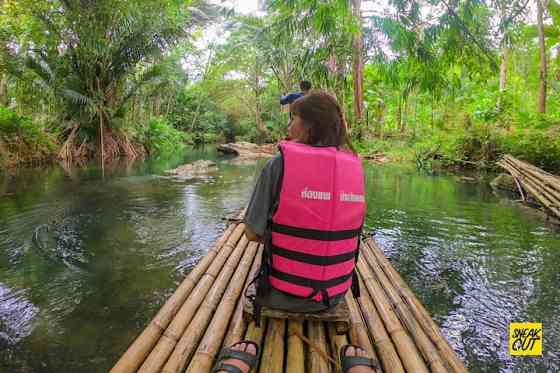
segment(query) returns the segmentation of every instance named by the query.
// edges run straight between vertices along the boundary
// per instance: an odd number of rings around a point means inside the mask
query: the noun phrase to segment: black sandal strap
[[[346,356],[346,352],[349,347],[353,347],[357,350],[358,349],[364,350],[360,346],[354,345],[346,345],[341,348],[340,353],[340,359],[342,367],[342,372],[345,373],[349,371],[352,367],[361,366],[370,367],[374,369],[380,367],[375,360],[367,357],[359,356]]]
[[[248,365],[250,371],[256,366],[260,353],[259,345],[252,341],[247,340],[243,340],[236,343],[228,348],[224,348],[221,352],[217,360],[216,364],[212,370],[213,373],[218,371],[223,370],[229,373],[243,373],[239,367],[229,364],[224,363],[225,360],[231,359],[238,360]],[[255,354],[250,353],[245,351],[241,351],[230,348],[240,344],[243,343],[254,346],[256,351]]]
[[[357,356],[346,356],[342,362],[342,368],[343,372],[347,372],[348,371],[352,368],[358,366],[363,366],[370,367],[374,369],[378,367],[376,363],[373,359],[365,357]]]
[[[224,371],[228,373],[243,373],[243,372],[240,368],[236,366],[231,364],[227,364],[223,362],[222,362],[214,368],[213,372],[217,372]]]
[[[239,360],[245,363],[252,368],[255,364],[258,358],[258,356],[247,352],[235,350],[228,348],[229,349],[224,349],[220,357],[220,360],[234,359]]]

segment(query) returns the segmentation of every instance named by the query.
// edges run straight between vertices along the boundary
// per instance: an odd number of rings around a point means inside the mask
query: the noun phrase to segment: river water
[[[103,173],[95,166],[66,170],[58,166],[0,174],[0,372],[103,372],[109,369],[228,224],[222,219],[240,210],[248,201],[260,165],[237,166],[221,159],[211,150],[191,150],[174,158],[108,165]],[[453,175],[426,175],[406,166],[383,166],[367,165],[368,203],[367,227],[428,309],[472,372],[560,372],[560,232],[529,211],[493,194],[486,183],[466,184]],[[543,358],[511,358],[508,352],[508,324],[513,321],[542,321],[544,328]],[[201,179],[179,180],[165,177],[164,170],[195,159],[218,160],[219,171]]]

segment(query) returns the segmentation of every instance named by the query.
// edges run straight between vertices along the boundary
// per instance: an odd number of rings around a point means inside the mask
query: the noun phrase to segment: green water
[[[221,161],[213,151],[190,151],[185,155],[170,159],[110,165],[103,174],[94,166],[69,171],[57,166],[41,169],[28,169],[0,176],[0,372],[104,372],[110,368],[226,226],[223,217],[233,214],[247,203],[259,166],[237,166]],[[494,195],[484,184],[463,184],[453,176],[428,176],[402,166],[368,166],[368,226],[382,244],[387,254],[440,324],[454,347],[473,372],[558,372],[560,366],[560,234],[535,215]],[[512,358],[508,356],[507,333],[509,321],[538,321],[544,324],[544,358]],[[180,180],[163,177],[165,170],[195,159],[219,160],[219,171],[202,179]]]

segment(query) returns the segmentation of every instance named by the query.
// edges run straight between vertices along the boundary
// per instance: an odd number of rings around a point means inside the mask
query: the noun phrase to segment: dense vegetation
[[[436,160],[448,165],[487,167],[505,151],[553,171],[560,171],[560,52],[560,3],[556,0],[391,0],[386,2],[359,0],[266,0],[257,15],[243,15],[202,0],[134,0],[4,0],[0,2],[0,163],[11,164],[58,158],[71,161],[100,156],[107,160],[120,156],[134,157],[173,151],[185,143],[243,140],[272,142],[284,136],[288,115],[279,105],[279,96],[296,90],[299,80],[308,79],[317,87],[329,89],[343,102],[356,147],[364,154],[383,152],[397,160],[416,160],[422,167]]]

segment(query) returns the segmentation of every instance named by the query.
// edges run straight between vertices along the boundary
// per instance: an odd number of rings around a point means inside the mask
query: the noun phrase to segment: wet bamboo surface
[[[263,246],[247,241],[243,234],[245,225],[234,221],[192,271],[114,366],[110,373],[141,372],[155,372],[176,373],[180,372],[201,373],[210,371],[221,348],[242,339],[254,340],[261,345],[261,358],[256,373],[323,373],[340,371],[338,352],[342,345],[349,343],[360,344],[379,364],[378,372],[467,372],[465,366],[450,346],[429,314],[387,259],[372,238],[362,241],[360,258],[358,263],[361,297],[356,300],[348,293],[347,300],[351,316],[349,334],[338,335],[333,322],[262,319],[258,329],[254,322],[248,323],[242,318],[242,295],[258,270]]]

